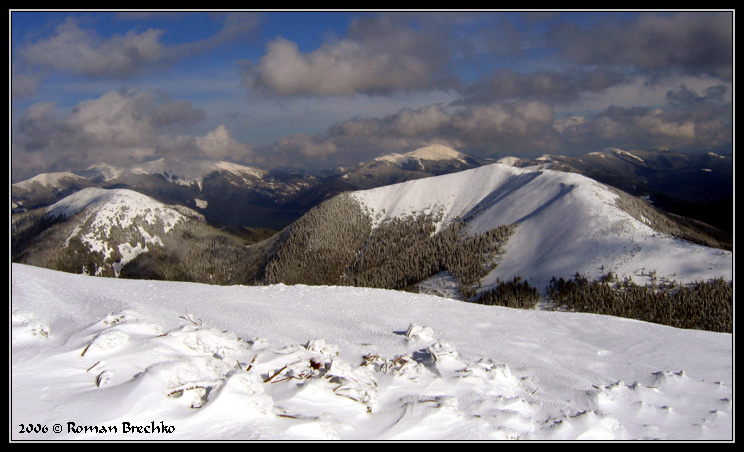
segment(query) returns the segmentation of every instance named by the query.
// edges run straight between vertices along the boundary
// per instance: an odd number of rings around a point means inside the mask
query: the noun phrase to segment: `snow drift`
[[[471,304],[438,297],[374,289],[274,285],[261,287],[215,286],[186,283],[107,279],[11,264],[11,440],[127,439],[148,440],[389,440],[506,440],[597,440],[602,439],[733,440],[733,337],[729,334],[680,329],[597,315],[512,309]]]

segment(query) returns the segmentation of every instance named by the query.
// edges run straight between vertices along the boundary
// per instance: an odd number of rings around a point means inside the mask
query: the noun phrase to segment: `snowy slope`
[[[678,329],[623,319],[586,314],[519,310],[470,304],[444,298],[373,289],[298,286],[230,287],[183,283],[104,279],[11,264],[11,440],[121,439],[158,440],[310,440],[315,439],[414,440],[597,440],[602,439],[733,440],[733,338],[730,334]]]
[[[94,216],[94,224],[96,229],[110,230],[112,225],[116,225],[122,228],[129,228],[133,223],[135,218],[140,217],[147,223],[163,222],[166,232],[184,217],[178,211],[155,200],[132,190],[120,189],[111,190],[96,188],[87,188],[69,196],[47,208],[47,215],[54,217],[70,217],[88,208]]]
[[[101,253],[104,263],[113,267],[117,276],[121,268],[138,255],[148,251],[148,246],[155,245],[162,246],[162,235],[166,234],[177,224],[189,218],[200,218],[200,215],[184,207],[177,207],[168,206],[140,193],[124,189],[109,190],[97,188],[86,188],[67,197],[46,208],[46,216],[53,219],[75,217],[76,225],[72,232],[65,241],[64,248],[73,239],[80,240],[90,252]],[[111,233],[114,228],[121,232],[115,236]]]
[[[538,167],[518,168],[497,163],[456,173],[418,180],[370,190],[356,192],[352,195],[369,209],[378,224],[390,218],[423,211],[441,212],[443,216],[440,229],[458,217],[468,219],[470,233],[482,232],[504,224],[518,223],[515,234],[508,241],[502,263],[484,279],[484,289],[496,283],[496,279],[511,280],[515,275],[529,280],[534,287],[544,288],[552,277],[571,277],[578,272],[589,277],[597,277],[611,270],[620,277],[630,277],[644,285],[649,272],[656,271],[657,276],[684,282],[720,277],[730,280],[733,274],[732,253],[696,245],[658,233],[615,206],[617,195],[602,184],[581,175],[547,170]]]
[[[21,212],[40,205],[48,205],[68,194],[73,190],[77,190],[90,185],[90,181],[86,178],[75,174],[71,172],[55,172],[40,174],[31,178],[17,183],[11,184],[11,212]]]
[[[50,173],[43,173],[26,180],[17,183],[12,185],[13,188],[30,191],[38,187],[42,187],[49,190],[61,190],[68,187],[73,184],[86,182],[88,180],[71,172],[54,172]]]

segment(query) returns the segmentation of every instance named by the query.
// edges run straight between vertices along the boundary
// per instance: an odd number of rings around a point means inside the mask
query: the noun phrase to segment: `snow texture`
[[[11,440],[513,440],[733,440],[733,335],[678,329],[631,320],[587,314],[512,309],[471,304],[445,298],[376,289],[296,286],[212,286],[189,283],[124,280],[69,274],[13,263],[11,269]]]

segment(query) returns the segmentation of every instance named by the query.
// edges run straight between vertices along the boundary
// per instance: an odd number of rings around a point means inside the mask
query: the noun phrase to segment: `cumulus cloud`
[[[231,137],[226,125],[220,125],[206,135],[195,139],[197,147],[210,159],[217,160],[245,161],[250,159],[253,154],[253,150],[251,146],[237,141]]]
[[[369,14],[353,21],[342,37],[327,37],[322,45],[308,52],[286,38],[276,37],[266,44],[264,56],[244,66],[241,81],[250,94],[262,96],[255,106],[276,102],[293,115],[284,135],[266,146],[238,142],[224,124],[196,137],[190,127],[207,119],[205,113],[190,103],[145,92],[116,91],[79,104],[68,112],[60,112],[54,103],[36,103],[26,110],[12,134],[13,170],[81,168],[96,160],[119,164],[169,155],[219,159],[270,166],[313,168],[355,164],[390,152],[405,152],[430,143],[444,144],[475,155],[513,155],[530,157],[546,153],[577,154],[610,146],[645,149],[662,146],[680,150],[699,151],[733,143],[732,75],[733,71],[733,30],[730,13],[687,13],[608,15],[608,20],[585,26],[568,25],[574,14],[548,30],[542,15],[456,14]],[[95,77],[126,77],[229,42],[257,28],[256,16],[225,15],[222,30],[205,39],[176,45],[165,45],[163,30],[143,29],[103,38],[72,18],[58,26],[51,35],[16,47],[17,59],[38,72],[13,70],[13,96],[32,93],[43,69]],[[313,114],[311,122],[303,121],[303,105],[320,102],[314,113],[326,107],[352,115],[373,115],[367,95],[385,103],[385,113],[340,121],[317,133],[325,113]],[[443,96],[425,97],[434,90],[447,93],[447,104],[441,103]],[[233,131],[241,124],[224,116],[216,124],[227,121]],[[498,68],[478,77],[482,68]]]
[[[119,79],[129,78],[147,69],[164,67],[189,56],[207,51],[253,31],[258,27],[258,17],[252,13],[231,13],[224,15],[222,28],[215,34],[204,39],[175,45],[166,45],[163,40],[165,31],[161,29],[131,30],[123,34],[115,34],[109,37],[103,37],[91,28],[86,28],[78,18],[70,17],[58,25],[50,35],[18,45],[14,52],[14,70],[19,77],[31,70],[80,75],[94,78]]]
[[[255,65],[247,64],[243,76],[243,83],[252,91],[272,96],[303,96],[307,95],[326,96],[360,94],[387,94],[401,90],[413,90],[433,87],[439,81],[447,59],[445,47],[440,37],[430,33],[413,31],[404,24],[387,15],[370,19],[357,20],[351,26],[345,39],[333,39],[311,53],[304,54],[299,51],[297,44],[282,38],[277,38],[268,44],[265,55]]]
[[[608,146],[643,149],[663,147],[684,151],[702,151],[730,147],[733,142],[732,105],[719,102],[722,95],[720,87],[715,87],[707,90],[701,95],[683,86],[678,90],[669,92],[668,97],[674,100],[667,108],[636,107],[630,108],[612,106],[591,117],[570,117],[556,122],[556,128],[560,133],[565,148],[573,147],[578,150],[586,151],[591,146],[598,148]]]
[[[733,142],[732,105],[723,101],[725,88],[713,86],[698,92],[684,86],[667,93],[671,103],[665,108],[611,106],[591,115],[557,116],[551,103],[536,100],[453,106],[434,104],[416,109],[402,108],[395,114],[374,118],[355,118],[335,124],[326,131],[315,135],[297,134],[277,142],[266,151],[267,161],[287,166],[315,167],[319,164],[349,165],[392,152],[405,152],[432,143],[444,144],[473,155],[535,157],[546,153],[575,155],[612,146],[628,149],[647,149],[662,147],[691,152],[725,148]]]
[[[336,124],[323,133],[314,135],[298,134],[278,142],[267,151],[269,159],[285,166],[310,166],[319,162],[318,157],[325,159],[322,163],[333,162],[340,165],[352,164],[392,152],[404,152],[432,143],[445,144],[475,155],[481,155],[502,151],[517,154],[521,152],[546,152],[554,150],[552,136],[555,132],[553,128],[553,112],[550,105],[538,102],[523,102],[510,104],[468,107],[449,111],[440,103],[415,109],[404,108],[395,114],[379,118],[356,118]]]
[[[59,112],[55,103],[39,103],[31,105],[23,114],[16,129],[11,135],[12,151],[12,179],[30,177],[40,172],[79,169],[98,162],[126,165],[166,155],[180,155],[188,157],[202,156],[203,152],[184,131],[203,120],[204,112],[187,102],[152,93],[121,90],[107,93],[96,99],[81,102],[68,112]]]
[[[132,31],[106,39],[99,36],[94,32],[81,27],[79,21],[73,18],[68,18],[56,28],[52,35],[29,44],[19,50],[19,58],[26,64],[33,67],[40,67],[67,73],[80,74],[96,77],[127,77],[137,72],[143,67],[161,63],[166,54],[165,48],[161,41],[163,30],[149,29],[143,32]]]

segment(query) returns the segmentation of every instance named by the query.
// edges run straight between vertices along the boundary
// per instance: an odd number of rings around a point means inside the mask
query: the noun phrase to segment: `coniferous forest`
[[[437,233],[437,225],[441,220],[441,212],[421,212],[390,219],[373,228],[371,215],[349,195],[340,195],[316,207],[282,233],[269,253],[257,281],[268,284],[281,282],[287,284],[346,285],[413,291],[416,284],[442,271],[446,271],[453,275],[464,298],[468,301],[475,296],[481,279],[497,265],[503,246],[514,231],[514,225],[499,226],[482,234],[468,235],[464,230],[466,223],[459,219]]]
[[[548,293],[553,309],[592,313],[629,318],[681,328],[733,333],[733,283],[719,278],[685,285],[681,285],[672,281],[658,281],[653,278],[649,284],[640,285],[628,279],[621,280],[610,273],[599,279],[591,281],[583,275],[577,274],[571,279],[555,278],[551,281]]]

